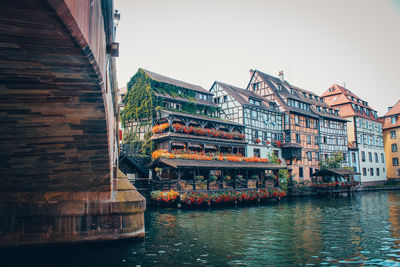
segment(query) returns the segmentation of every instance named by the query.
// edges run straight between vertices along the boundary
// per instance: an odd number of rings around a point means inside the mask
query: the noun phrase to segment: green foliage
[[[289,171],[286,169],[280,169],[278,172],[279,184],[281,189],[286,191],[288,187],[289,179]]]
[[[343,164],[343,153],[341,152],[334,152],[325,160],[321,160],[319,164],[321,171],[322,169],[333,168],[341,168]]]
[[[270,152],[268,152],[267,157],[267,158],[271,164],[272,163],[279,164],[280,162],[279,158],[272,153]]]
[[[124,101],[125,105],[124,109],[121,113],[121,123],[125,126],[127,122],[131,121],[135,121],[154,118],[158,109],[157,103],[154,92],[151,87],[151,80],[149,76],[140,68],[137,73],[130,80],[127,85],[127,94]]]

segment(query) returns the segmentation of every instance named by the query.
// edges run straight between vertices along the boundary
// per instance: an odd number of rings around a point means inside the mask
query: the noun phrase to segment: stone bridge
[[[116,177],[118,165],[117,114],[117,87],[114,56],[118,51],[118,45],[115,41],[115,28],[113,20],[113,0],[1,0],[0,5],[0,153],[0,245],[4,245],[115,239],[143,236],[145,200],[128,181]]]

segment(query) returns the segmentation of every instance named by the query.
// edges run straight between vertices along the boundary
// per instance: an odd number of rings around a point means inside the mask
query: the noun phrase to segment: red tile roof
[[[356,116],[366,118],[371,120],[378,121],[377,115],[376,118],[373,113],[377,114],[375,110],[370,107],[367,102],[361,99],[349,90],[334,83],[322,96],[327,104],[336,108],[339,108],[339,114],[343,117],[347,117]],[[368,116],[365,110],[368,110]],[[354,110],[356,106],[357,110]]]
[[[383,124],[383,129],[387,129],[391,128],[400,127],[400,99],[384,116],[380,118],[380,120]],[[393,117],[396,116],[397,118],[397,119],[396,123],[392,124],[392,117]]]

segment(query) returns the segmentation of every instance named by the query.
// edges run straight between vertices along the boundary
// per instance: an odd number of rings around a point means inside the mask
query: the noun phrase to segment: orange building
[[[386,156],[387,176],[391,179],[400,179],[400,169],[399,164],[400,154],[399,150],[400,142],[400,99],[393,107],[389,107],[389,111],[380,119],[383,124],[383,132],[384,148]]]

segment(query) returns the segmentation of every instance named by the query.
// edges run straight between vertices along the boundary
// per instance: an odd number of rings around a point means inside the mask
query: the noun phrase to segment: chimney
[[[282,69],[280,72],[279,70],[279,76],[282,82],[284,82],[284,73]]]
[[[393,107],[388,107],[388,111],[390,111],[392,108]]]

